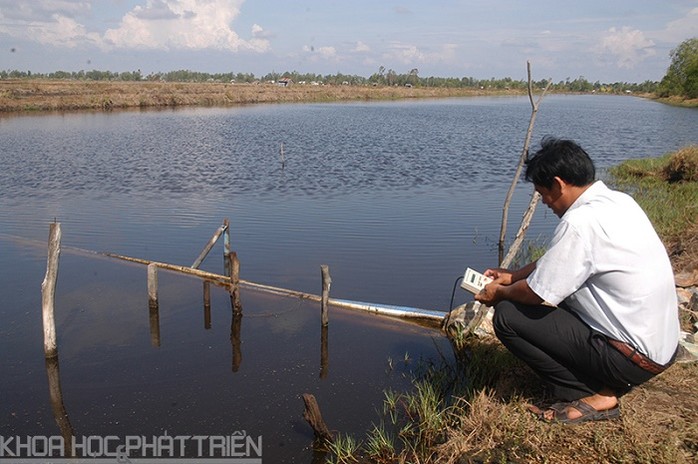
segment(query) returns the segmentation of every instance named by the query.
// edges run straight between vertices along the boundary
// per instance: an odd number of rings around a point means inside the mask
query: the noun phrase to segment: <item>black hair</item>
[[[549,137],[545,137],[541,142],[541,148],[534,155],[527,158],[525,177],[528,182],[547,188],[551,188],[555,177],[559,177],[569,184],[576,186],[587,186],[595,181],[595,166],[588,154],[574,141]]]

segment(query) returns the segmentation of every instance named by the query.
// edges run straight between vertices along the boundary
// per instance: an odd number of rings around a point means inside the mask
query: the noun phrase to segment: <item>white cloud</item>
[[[122,16],[116,27],[107,30],[103,33],[91,31],[79,20],[91,11],[92,2],[85,0],[43,0],[35,2],[20,2],[16,5],[16,0],[0,0],[0,34],[6,34],[14,38],[33,41],[41,44],[72,48],[84,45],[96,45],[103,49],[116,49],[120,48],[162,50],[187,50],[210,49],[236,51],[266,52],[271,48],[268,36],[260,25],[254,24],[251,31],[251,40],[242,39],[232,28],[232,23],[240,15],[240,8],[244,0],[144,0]]]
[[[337,51],[335,47],[329,46],[319,47],[309,46],[305,45],[307,46],[303,46],[303,52],[310,53],[312,57],[323,59],[337,59]]]
[[[601,39],[599,51],[603,54],[609,54],[614,57],[619,68],[633,68],[645,59],[656,54],[654,49],[655,43],[651,40],[645,37],[644,33],[640,30],[624,27],[619,30],[614,27],[609,29],[606,35]]]
[[[411,66],[418,64],[452,62],[456,59],[456,53],[459,49],[459,45],[452,43],[443,44],[432,50],[426,51],[412,44],[407,44],[398,42],[394,42],[389,45],[388,51],[383,56],[383,60],[392,61]]]
[[[15,39],[36,41],[41,44],[55,45],[72,48],[86,42],[99,42],[99,36],[88,32],[74,17],[88,13],[91,9],[90,1],[68,0],[46,0],[35,2],[18,2],[14,0],[0,0],[0,34],[4,34]]]
[[[662,38],[670,42],[675,42],[677,45],[687,39],[698,36],[698,8],[694,8],[688,12],[685,17],[678,19],[667,24],[665,31],[661,34]]]
[[[97,33],[88,33],[84,26],[80,24],[73,19],[57,14],[53,14],[52,21],[45,23],[30,23],[30,27],[34,30],[33,39],[42,44],[72,48],[88,43],[98,44],[102,41]]]
[[[368,45],[361,41],[358,41],[355,46],[352,50],[352,52],[359,53],[364,53],[369,52],[372,50],[371,49]]]
[[[403,64],[411,64],[424,62],[426,58],[425,54],[419,50],[417,46],[410,44],[406,44],[398,42],[393,42],[389,47],[389,51],[385,54],[385,58],[397,61]]]
[[[180,49],[203,49],[207,48],[236,51],[243,50],[262,52],[269,51],[270,45],[261,26],[255,24],[252,29],[253,40],[242,40],[231,27],[232,22],[240,13],[240,7],[244,0],[147,0],[145,6],[137,6],[123,17],[118,27],[106,31],[104,35],[105,45],[117,48],[131,48],[173,50]]]

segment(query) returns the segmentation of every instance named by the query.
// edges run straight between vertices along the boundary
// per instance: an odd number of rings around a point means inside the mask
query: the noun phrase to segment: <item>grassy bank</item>
[[[541,422],[526,409],[527,404],[540,402],[546,397],[534,373],[509,353],[495,338],[466,338],[457,335],[452,338],[455,359],[426,364],[414,384],[414,390],[406,394],[387,393],[382,414],[365,438],[343,437],[330,449],[330,462],[425,463],[568,463],[581,464],[614,463],[693,463],[698,461],[698,424],[695,419],[698,402],[698,363],[677,363],[660,375],[623,397],[621,420],[568,426]],[[629,161],[611,170],[611,182],[621,189],[631,192],[647,212],[665,243],[681,244],[671,256],[675,268],[697,266],[698,194],[698,147],[689,147],[658,159]]]
[[[616,188],[630,192],[649,216],[661,238],[668,248],[675,271],[698,269],[698,146],[690,146],[658,158],[629,160],[609,170]]]
[[[413,98],[437,98],[463,96],[517,94],[517,91],[482,91],[470,89],[351,86],[320,86],[296,84],[284,87],[272,84],[191,83],[161,82],[117,82],[97,81],[17,80],[0,80],[0,112],[52,111],[61,110],[101,110],[139,108],[196,106],[225,106],[258,103],[314,102],[408,99]]]

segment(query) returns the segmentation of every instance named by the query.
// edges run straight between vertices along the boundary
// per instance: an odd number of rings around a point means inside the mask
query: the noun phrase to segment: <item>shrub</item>
[[[694,182],[698,181],[698,145],[683,148],[670,157],[669,161],[663,170],[663,175],[666,180],[670,182],[679,182],[683,181],[690,182]]]

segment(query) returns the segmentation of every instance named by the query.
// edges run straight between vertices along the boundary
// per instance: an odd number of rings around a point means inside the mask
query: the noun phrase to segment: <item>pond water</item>
[[[225,217],[230,219],[232,247],[240,259],[241,279],[317,294],[321,287],[319,265],[328,264],[332,278],[331,297],[447,311],[455,279],[469,266],[481,269],[495,264],[502,203],[522,147],[531,112],[527,97],[356,103],[271,105],[136,112],[45,114],[0,117],[0,289],[4,297],[0,312],[0,435],[59,435],[52,407],[42,349],[40,285],[45,273],[48,226],[54,219],[62,223],[63,245],[189,266]],[[229,296],[223,288],[212,286],[210,324],[204,315],[201,280],[160,272],[159,347],[151,336],[144,267],[64,250],[61,256],[56,306],[60,375],[65,411],[76,436],[229,435],[239,430],[263,438],[265,458],[270,462],[312,462],[311,431],[302,418],[302,392],[314,393],[330,428],[361,435],[377,420],[385,389],[406,390],[419,363],[438,360],[450,350],[438,331],[408,323],[332,308],[328,335],[329,363],[321,367],[319,304],[242,290],[243,318],[233,318]],[[534,145],[547,134],[578,140],[602,169],[628,158],[654,157],[698,141],[698,111],[629,97],[593,96],[547,96],[542,103],[533,135]],[[509,237],[514,233],[531,191],[530,184],[520,183],[510,214]],[[532,238],[549,236],[556,217],[540,207],[528,235]],[[201,269],[222,273],[222,244],[218,244]],[[456,303],[470,298],[459,289]]]

